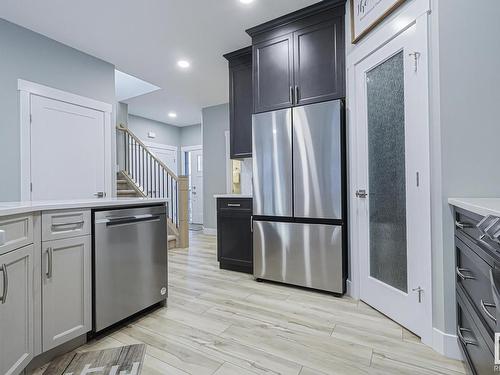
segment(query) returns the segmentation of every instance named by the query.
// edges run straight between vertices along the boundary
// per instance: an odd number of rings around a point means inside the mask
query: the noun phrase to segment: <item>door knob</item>
[[[361,198],[366,198],[368,194],[367,194],[366,190],[362,189],[361,190],[357,190],[356,193],[356,197]]]

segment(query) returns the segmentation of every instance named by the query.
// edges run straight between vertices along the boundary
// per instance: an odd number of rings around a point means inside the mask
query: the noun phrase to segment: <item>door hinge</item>
[[[421,55],[421,53],[416,51],[408,54],[410,55],[408,56],[413,56],[414,58],[414,72],[416,72],[418,71],[418,67],[419,59]]]
[[[414,292],[417,292],[418,294],[418,302],[421,303],[422,303],[422,294],[424,291],[420,286],[411,290]]]
[[[419,172],[416,172],[416,186],[419,187],[420,187],[420,176]]]
[[[34,191],[33,190],[33,185],[34,184],[30,183],[30,192]]]
[[[30,123],[32,123],[32,115],[30,113]]]

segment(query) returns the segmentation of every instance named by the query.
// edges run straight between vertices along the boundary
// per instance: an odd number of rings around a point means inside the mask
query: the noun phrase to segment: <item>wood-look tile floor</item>
[[[169,250],[169,292],[168,307],[157,310],[97,341],[91,342],[78,350],[96,350],[138,343],[148,344],[143,375],[170,374],[223,375],[285,374],[290,375],[355,374],[465,374],[464,366],[461,362],[445,358],[420,342],[418,338],[364,303],[348,298],[337,298],[330,295],[268,283],[256,283],[250,275],[220,270],[216,258],[216,237],[193,233],[189,250]]]

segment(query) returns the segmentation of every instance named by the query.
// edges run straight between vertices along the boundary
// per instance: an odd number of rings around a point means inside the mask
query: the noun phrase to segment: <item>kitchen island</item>
[[[70,351],[86,342],[88,333],[96,332],[96,314],[99,310],[96,302],[96,289],[111,291],[105,300],[112,301],[117,308],[126,303],[129,314],[119,319],[128,317],[167,298],[167,229],[166,220],[168,199],[123,198],[63,201],[0,202],[0,333],[0,374],[18,373],[27,367],[33,368],[64,352]],[[139,288],[153,284],[153,289],[147,291],[155,300],[143,298],[141,305],[130,306],[129,301],[139,298],[123,299],[125,288],[127,293],[134,293],[134,284]],[[96,261],[107,266],[100,274],[118,275],[127,274],[128,283],[113,284],[98,278]],[[105,308],[104,313],[109,314],[117,309]],[[134,262],[137,272],[128,272]],[[147,266],[148,270],[138,270],[138,266]],[[154,279],[147,275],[157,275]],[[141,296],[147,295],[143,289]]]

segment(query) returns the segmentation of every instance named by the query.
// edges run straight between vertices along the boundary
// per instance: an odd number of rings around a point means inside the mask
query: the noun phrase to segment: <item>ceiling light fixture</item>
[[[170,118],[177,118],[177,114],[174,112],[169,112],[168,115]]]
[[[186,60],[179,60],[177,63],[177,65],[181,68],[186,69],[190,67],[190,62]]]

